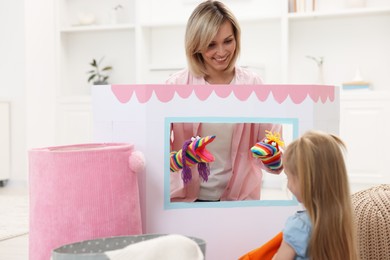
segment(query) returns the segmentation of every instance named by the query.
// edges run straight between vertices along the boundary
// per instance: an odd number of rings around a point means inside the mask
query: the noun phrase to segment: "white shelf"
[[[184,21],[173,21],[153,22],[146,22],[141,24],[141,27],[148,28],[153,28],[174,27],[185,27],[187,22],[186,20]],[[257,23],[273,21],[280,21],[282,17],[279,15],[264,15],[266,16],[252,17],[248,17],[241,19],[240,18],[240,23]]]
[[[69,27],[62,28],[60,31],[62,33],[68,33],[87,32],[106,31],[125,30],[134,30],[135,28],[135,24],[114,24],[112,25],[77,25]]]
[[[346,9],[334,11],[320,12],[321,11],[315,12],[290,13],[288,14],[288,18],[291,20],[312,19],[315,18],[334,18],[338,17],[359,16],[371,15],[386,14],[390,14],[390,8],[357,8],[355,9]]]
[[[144,28],[155,28],[172,27],[179,27],[186,26],[186,21],[166,21],[162,22],[146,22],[141,24],[140,26]]]
[[[184,69],[187,66],[184,64],[152,64],[148,66],[148,69],[151,71],[176,71]]]
[[[78,96],[64,96],[59,98],[59,104],[63,105],[70,104],[75,104],[73,103],[82,104],[90,104],[92,101],[92,97],[89,95],[80,95]]]
[[[243,23],[257,23],[275,21],[280,21],[282,18],[282,16],[278,15],[263,15],[265,16],[255,17],[249,17],[241,19],[240,20],[240,24]]]

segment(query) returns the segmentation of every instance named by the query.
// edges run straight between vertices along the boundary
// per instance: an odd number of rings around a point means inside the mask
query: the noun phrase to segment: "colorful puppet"
[[[259,158],[265,166],[272,170],[278,170],[282,168],[282,164],[281,157],[282,153],[281,148],[284,147],[284,143],[281,139],[281,135],[277,132],[273,133],[266,130],[266,138],[261,141],[255,144],[251,149],[252,154],[255,158]]]
[[[206,149],[206,145],[212,142],[215,138],[215,136],[207,136],[202,138],[198,136],[185,141],[181,150],[177,151],[170,152],[170,171],[173,172],[180,171],[178,170],[182,169],[182,178],[184,183],[188,183],[192,179],[191,166],[198,164],[198,171],[203,180],[207,182],[210,171],[208,165],[209,162],[213,162],[215,159],[213,155]]]

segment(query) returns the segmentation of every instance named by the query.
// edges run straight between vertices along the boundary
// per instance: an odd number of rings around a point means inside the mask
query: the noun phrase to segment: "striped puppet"
[[[206,145],[215,140],[215,136],[211,136],[201,137],[197,136],[190,139],[184,142],[182,149],[178,151],[172,151],[170,154],[170,171],[173,172],[180,171],[178,170],[182,169],[182,178],[184,183],[188,183],[192,179],[191,166],[198,164],[198,171],[203,180],[207,182],[210,171],[208,165],[209,162],[213,162],[215,159],[213,155],[206,149]]]
[[[278,170],[282,168],[282,164],[281,157],[282,153],[281,148],[284,147],[284,143],[281,139],[280,134],[276,132],[274,133],[266,130],[266,138],[261,141],[255,144],[251,149],[252,154],[254,158],[259,158],[265,166],[272,170]]]

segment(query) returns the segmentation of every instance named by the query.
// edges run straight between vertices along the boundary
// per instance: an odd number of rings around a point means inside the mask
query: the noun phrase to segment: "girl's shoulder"
[[[301,229],[306,231],[310,231],[311,227],[311,223],[310,218],[306,211],[299,211],[294,214],[294,215],[289,217],[287,220],[286,225],[286,229],[290,229],[293,231],[296,229]]]
[[[262,79],[258,74],[251,70],[250,69],[238,66],[236,66],[235,69],[235,84],[263,84],[263,80]]]
[[[283,230],[283,238],[295,251],[298,256],[303,257],[299,259],[304,259],[307,253],[307,249],[310,238],[311,232],[311,224],[310,219],[306,211],[299,211],[293,215],[294,216],[289,217]]]

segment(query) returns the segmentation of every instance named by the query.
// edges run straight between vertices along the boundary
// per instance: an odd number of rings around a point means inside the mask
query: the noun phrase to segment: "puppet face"
[[[280,147],[284,147],[284,142],[282,141],[280,133],[276,132],[272,133],[271,131],[266,131],[265,139],[262,141],[265,143],[271,145],[277,149],[278,151]]]
[[[266,138],[264,139],[264,143],[268,144],[273,146],[279,150],[279,144],[274,140],[270,140]]]

